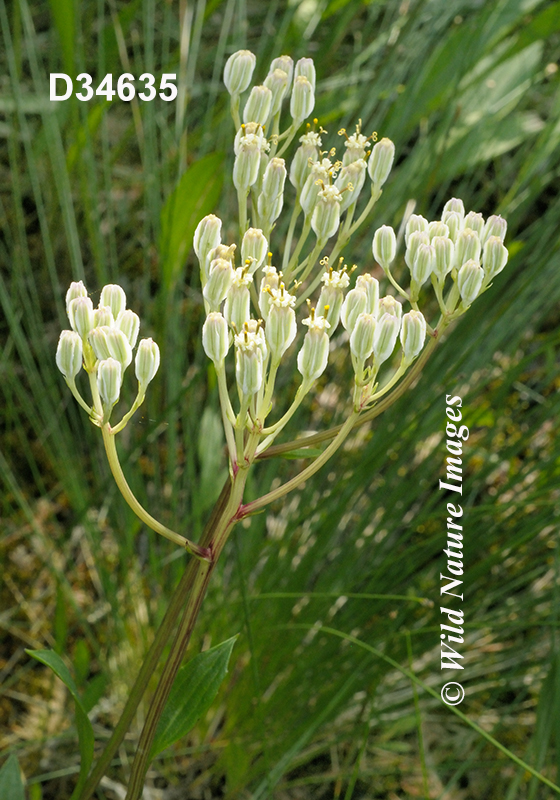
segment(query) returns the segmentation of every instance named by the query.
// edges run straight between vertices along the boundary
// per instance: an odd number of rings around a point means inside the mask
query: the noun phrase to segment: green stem
[[[320,456],[315,459],[311,465],[310,465],[292,479],[276,489],[245,505],[240,510],[240,515],[247,516],[252,514],[279,498],[287,494],[307,480],[321,468],[341,446],[349,434],[356,423],[359,415],[357,412],[353,412],[340,428],[336,436]]]
[[[74,397],[82,408],[91,416],[93,412],[93,410],[84,400],[78,390],[75,383],[75,379],[70,379],[65,377],[65,381]]]
[[[237,194],[238,194],[239,223],[240,227],[240,237],[243,238],[247,228],[247,200],[248,194],[247,190],[239,189]]]
[[[106,771],[122,742],[158,663],[192,587],[198,561],[191,560],[173,594],[166,612],[136,679],[116,727],[82,790],[79,800],[89,800]],[[210,544],[212,531],[217,520],[227,505],[231,489],[231,483],[228,477],[201,538],[201,544],[206,547]]]
[[[238,520],[248,469],[246,467],[239,470],[233,482],[228,502],[217,520],[211,537],[210,546],[213,559],[211,563],[197,562],[192,589],[177,634],[166,662],[148,712],[138,745],[137,751],[133,762],[126,800],[139,800],[142,794],[146,772],[151,761],[151,750],[159,719],[167,701],[172,686],[188,645],[215,565],[231,531]]]
[[[239,94],[232,94],[230,104],[232,119],[233,119],[236,131],[237,132],[241,126],[241,122],[239,114],[240,97]]]

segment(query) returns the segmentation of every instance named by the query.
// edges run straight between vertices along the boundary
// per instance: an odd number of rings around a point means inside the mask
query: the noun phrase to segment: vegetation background
[[[235,203],[229,180],[232,130],[221,74],[229,53],[247,46],[258,55],[256,78],[263,80],[272,56],[314,57],[318,75],[317,115],[335,145],[337,129],[357,123],[395,141],[399,159],[374,214],[346,260],[371,270],[370,238],[380,223],[398,225],[408,201],[432,220],[449,196],[461,196],[468,209],[507,216],[510,264],[435,353],[418,384],[299,492],[235,532],[200,618],[193,652],[239,633],[228,676],[215,705],[185,742],[161,755],[149,773],[150,798],[276,798],[499,800],[550,798],[553,792],[510,760],[507,749],[559,783],[560,695],[558,544],[560,449],[558,438],[559,339],[560,3],[535,0],[304,0],[88,1],[0,2],[0,323],[1,525],[0,696],[2,755],[16,754],[26,776],[30,800],[68,799],[78,767],[71,701],[61,683],[23,651],[50,646],[69,657],[100,741],[107,736],[185,562],[170,544],[143,528],[124,504],[111,480],[99,435],[74,402],[53,362],[58,334],[65,327],[64,294],[70,280],[84,279],[94,300],[105,282],[120,282],[142,320],[142,336],[152,335],[162,346],[162,367],[144,406],[120,437],[125,471],[136,493],[154,515],[196,540],[225,474],[215,385],[199,341],[203,310],[191,240],[196,221],[210,211],[233,220]],[[387,661],[389,657],[437,692],[446,678],[439,665],[439,575],[445,565],[445,499],[437,489],[442,472],[445,393],[460,394],[470,434],[465,465],[466,640],[461,711],[508,748],[502,752]],[[48,72],[95,76],[171,72],[179,76],[177,102],[48,102]],[[301,414],[292,430],[324,428],[340,416],[352,376],[342,355],[329,367],[317,402]],[[97,798],[121,798],[141,714]],[[250,493],[261,493],[294,469],[294,462],[273,460],[256,469]],[[292,375],[284,374],[282,392],[292,392]]]

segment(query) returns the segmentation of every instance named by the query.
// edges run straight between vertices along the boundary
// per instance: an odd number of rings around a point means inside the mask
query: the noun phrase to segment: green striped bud
[[[132,348],[125,334],[119,329],[106,326],[95,328],[90,332],[89,341],[98,360],[106,360],[110,358],[117,360],[121,364],[123,371],[132,362]]]
[[[444,223],[440,221],[431,221],[428,226],[428,234],[432,244],[435,237],[449,237],[449,230],[448,226]]]
[[[297,365],[305,383],[313,383],[322,375],[328,363],[329,345],[329,338],[327,332],[329,324],[323,316],[315,316],[313,310],[311,316],[302,322],[309,327],[297,357]]]
[[[251,52],[247,50],[239,50],[230,56],[226,63],[224,71],[224,83],[230,95],[236,95],[241,93],[247,89],[250,84],[256,63],[256,56]]]
[[[270,89],[263,85],[258,86],[254,86],[251,91],[243,112],[243,120],[245,124],[252,122],[264,126],[269,117],[272,103],[272,93]]]
[[[397,244],[395,232],[391,226],[384,225],[377,229],[374,235],[372,246],[373,255],[378,264],[385,270],[389,269],[396,256]]]
[[[110,357],[108,359],[100,361],[97,368],[97,385],[103,404],[105,412],[109,412],[119,399],[122,379],[122,367],[118,360]]]
[[[480,292],[484,278],[484,271],[480,265],[475,261],[471,259],[464,263],[458,272],[457,281],[457,285],[461,296],[462,302],[465,307],[469,307],[478,296]]]
[[[376,320],[373,314],[361,313],[358,317],[350,337],[350,348],[353,355],[361,362],[365,361],[373,352],[375,331],[376,327]]]
[[[140,340],[135,359],[135,371],[136,377],[141,387],[145,389],[153,379],[159,367],[160,361],[160,353],[158,345],[150,338]]]
[[[121,312],[125,310],[126,306],[126,296],[124,290],[119,285],[109,284],[104,286],[101,292],[99,306],[106,306],[110,307],[114,318],[116,320]]]
[[[436,263],[436,256],[435,249],[432,245],[421,243],[418,247],[416,251],[412,267],[410,270],[412,279],[418,286],[422,286],[432,273]]]
[[[261,229],[255,228],[249,228],[244,234],[241,246],[241,254],[242,262],[245,266],[250,260],[249,270],[249,274],[254,274],[258,268],[262,265],[268,251],[268,242]]]
[[[442,214],[442,222],[447,225],[449,233],[447,234],[455,244],[458,235],[461,229],[462,219],[458,212],[449,211]]]
[[[459,232],[455,245],[455,265],[458,269],[465,263],[470,260],[479,261],[481,252],[481,245],[479,237],[471,228],[466,228]]]
[[[268,144],[262,133],[249,133],[240,137],[233,169],[233,181],[235,186],[239,191],[248,190],[258,179],[261,160],[261,153],[265,153],[268,148]]]
[[[342,198],[338,189],[334,186],[326,186],[318,193],[317,203],[314,209],[311,220],[311,226],[316,235],[318,242],[325,242],[336,233],[340,225],[341,203]]]
[[[335,271],[331,268],[323,274],[321,279],[323,286],[316,307],[320,314],[326,318],[329,324],[328,333],[330,339],[338,325],[340,318],[341,311],[344,300],[344,290],[349,286],[349,277],[346,270]]]
[[[498,274],[503,270],[508,260],[508,250],[503,244],[502,239],[498,236],[490,236],[487,240],[484,246],[482,265],[485,276],[485,282],[488,283]]]
[[[335,185],[341,192],[342,196],[341,209],[341,213],[345,211],[349,206],[357,200],[365,182],[367,164],[364,159],[359,159],[341,168],[335,181]]]
[[[421,215],[411,214],[407,222],[405,230],[405,243],[407,244],[412,233],[418,232],[429,234],[429,222]]]
[[[386,181],[391,171],[394,159],[395,151],[394,143],[389,138],[383,138],[375,144],[368,160],[368,173],[375,189],[381,188]]]
[[[421,245],[429,245],[429,237],[427,232],[414,231],[410,234],[405,252],[405,262],[412,273],[417,252]]]
[[[277,69],[284,71],[288,76],[288,84],[290,84],[292,80],[294,69],[293,59],[288,55],[282,55],[282,56],[275,58],[271,63],[269,71],[269,75]]]
[[[270,225],[277,219],[281,212],[283,205],[283,199],[284,186],[287,173],[284,159],[275,157],[271,159],[267,166],[263,177],[261,193],[258,198],[258,211],[260,218]]]
[[[242,330],[244,323],[248,321],[250,317],[250,291],[249,286],[253,280],[246,267],[239,267],[234,272],[232,283],[227,293],[224,308],[224,317],[237,333]]]
[[[315,91],[316,85],[316,72],[313,59],[309,58],[300,58],[295,66],[294,76],[294,80],[301,76],[305,77],[309,82]]]
[[[463,226],[466,230],[467,228],[473,230],[477,234],[480,240],[485,227],[485,222],[483,217],[481,213],[470,211],[464,218]]]
[[[277,68],[272,71],[265,79],[264,84],[271,92],[272,99],[271,102],[270,114],[274,116],[280,112],[283,98],[287,95],[289,79],[288,75],[284,70]]]
[[[298,126],[312,113],[315,102],[314,88],[308,79],[301,74],[295,78],[291,95],[290,112],[295,125]]]
[[[236,379],[240,393],[244,396],[252,396],[261,388],[263,379],[263,367],[264,355],[262,338],[262,331],[255,329],[247,323],[243,330],[234,337],[236,352]]]
[[[229,333],[227,321],[220,312],[210,312],[207,317],[203,326],[202,333],[202,341],[204,350],[207,356],[218,366],[224,361],[229,349]]]
[[[329,185],[329,176],[334,164],[327,158],[324,158],[319,161],[313,162],[310,167],[308,172],[308,176],[301,190],[299,201],[306,217],[311,215],[317,203],[319,193],[325,186]]]
[[[203,286],[208,278],[209,265],[210,261],[208,257],[211,250],[221,244],[221,233],[222,221],[216,216],[212,214],[206,216],[199,222],[195,231],[193,242],[194,249],[200,264]]]
[[[450,198],[445,204],[443,209],[442,218],[443,222],[447,221],[443,218],[443,215],[449,212],[457,213],[462,221],[465,216],[465,212],[464,205],[462,200],[458,198]]]
[[[139,316],[134,312],[128,309],[121,313],[116,321],[116,327],[122,331],[130,343],[131,348],[135,347],[138,338],[140,323]]]
[[[71,301],[70,306],[70,313],[73,324],[72,326],[84,341],[86,340],[90,332],[94,326],[94,313],[92,301],[89,297],[78,297]]]
[[[81,280],[77,282],[72,282],[66,294],[65,300],[66,302],[66,310],[71,326],[74,327],[71,312],[70,305],[72,301],[80,297],[87,297],[87,289]]]
[[[390,295],[387,295],[379,300],[377,318],[381,318],[385,313],[395,317],[400,321],[402,317],[402,305],[396,298]]]
[[[383,363],[392,355],[399,332],[402,320],[386,312],[378,321],[375,330],[373,353],[375,362],[378,366]]]
[[[498,215],[491,215],[488,219],[481,237],[482,244],[484,245],[491,236],[498,236],[502,241],[504,241],[507,229],[507,221]]]
[[[56,364],[58,368],[67,380],[73,381],[82,368],[83,350],[82,340],[80,336],[77,332],[68,330],[63,330],[60,335],[56,353]]]
[[[271,353],[273,363],[278,361],[295,339],[297,332],[297,326],[294,307],[297,298],[286,291],[282,283],[279,289],[271,290],[271,294],[265,332],[266,340]]]
[[[379,302],[379,282],[374,277],[367,273],[358,276],[356,283],[356,289],[365,291],[367,299],[366,312],[377,317],[378,306]]]
[[[203,295],[210,307],[210,311],[218,311],[221,303],[225,299],[233,281],[234,271],[229,260],[218,258],[211,262],[208,280],[203,290]]]
[[[405,360],[410,363],[416,358],[423,348],[426,336],[426,322],[424,317],[420,311],[412,310],[402,316],[402,325],[400,333],[400,337],[403,353]]]
[[[452,240],[445,236],[435,236],[432,240],[431,244],[435,252],[435,264],[433,271],[438,280],[443,281],[448,273],[452,270],[454,262],[454,252],[455,248]]]
[[[314,132],[309,132],[302,136],[299,140],[301,144],[296,152],[291,165],[289,175],[290,181],[295,188],[298,195],[300,194],[309,174],[311,169],[310,162],[314,162],[318,160],[319,156],[319,152],[322,142],[319,134]]]
[[[345,330],[351,334],[357,321],[358,316],[362,313],[366,313],[368,308],[368,296],[365,289],[356,287],[348,292],[345,298],[342,306],[340,319]]]
[[[111,309],[107,306],[101,306],[94,310],[93,319],[93,327],[95,328],[105,326],[110,327],[114,327],[115,321]]]

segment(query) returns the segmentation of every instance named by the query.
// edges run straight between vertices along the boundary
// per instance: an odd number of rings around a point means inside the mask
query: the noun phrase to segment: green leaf
[[[50,0],[51,10],[53,18],[60,40],[64,66],[67,73],[74,75],[74,44],[76,39],[75,30],[75,25],[74,0]]]
[[[59,655],[52,650],[26,650],[27,654],[49,667],[65,685],[71,693],[75,703],[75,713],[81,759],[79,778],[71,798],[78,795],[86,778],[93,760],[94,746],[94,737],[93,730],[77,688],[75,681],[67,667]]]
[[[186,735],[211,705],[226,674],[231,654],[237,635],[212,648],[197,655],[179,670],[166,705],[159,722],[152,750],[153,757]]]
[[[181,178],[177,186],[166,201],[161,214],[161,233],[160,248],[162,255],[163,281],[168,288],[172,285],[184,263],[190,248],[196,227],[200,219],[213,211],[220,196],[223,179],[223,153],[213,153],[204,157],[188,168]]]
[[[278,454],[280,457],[288,459],[302,459],[315,458],[322,454],[323,451],[321,449],[311,448],[302,448]]]
[[[24,784],[23,783],[17,758],[11,754],[0,770],[0,797],[12,800],[25,800]]]

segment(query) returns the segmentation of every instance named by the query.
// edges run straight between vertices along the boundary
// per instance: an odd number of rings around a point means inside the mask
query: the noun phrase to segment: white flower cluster
[[[430,222],[421,215],[412,214],[406,223],[405,238],[406,247],[404,259],[411,276],[410,301],[416,303],[422,286],[430,277],[444,314],[454,313],[457,300],[462,300],[458,310],[463,313],[477,297],[489,287],[493,278],[504,269],[508,259],[508,252],[503,243],[507,227],[506,221],[500,216],[492,215],[485,221],[481,213],[471,211],[465,214],[464,204],[459,198],[452,198],[446,203],[440,220]],[[388,275],[396,256],[397,246],[394,230],[388,226],[383,226],[375,232],[372,248],[374,257]],[[457,289],[443,300],[443,291],[447,275],[451,277]]]
[[[194,237],[207,316],[203,329],[203,346],[218,372],[223,417],[233,462],[247,455],[242,443],[252,436],[266,437],[258,452],[271,442],[327,367],[331,339],[340,322],[345,329],[355,376],[353,399],[354,413],[368,407],[395,384],[422,351],[428,334],[435,334],[417,305],[423,284],[430,278],[442,313],[439,330],[465,311],[507,263],[507,251],[503,244],[507,223],[495,215],[485,222],[479,213],[465,213],[462,201],[453,198],[445,204],[441,220],[431,222],[414,213],[406,223],[404,262],[410,273],[409,291],[399,285],[390,271],[397,258],[397,236],[391,227],[384,225],[373,236],[373,254],[401,299],[389,294],[380,298],[380,283],[370,274],[360,274],[350,290],[350,274],[339,255],[357,228],[366,220],[390,174],[396,149],[390,139],[363,135],[360,122],[352,135],[338,131],[345,138],[343,159],[336,161],[336,149],[322,150],[325,132],[315,119],[302,136],[289,166],[282,156],[315,104],[315,70],[311,59],[301,59],[295,66],[288,55],[273,60],[263,86],[252,86],[240,117],[240,95],[249,88],[257,59],[248,51],[238,51],[227,61],[224,79],[232,99],[232,114],[235,125],[233,180],[239,199],[240,246],[221,243],[222,221],[212,214],[200,221]],[[272,405],[274,384],[280,361],[297,337],[296,310],[306,300],[310,310],[301,322],[307,329],[295,359],[302,381],[291,408],[275,425],[264,427]],[[273,266],[270,242],[275,225],[286,205],[291,211],[279,267]],[[235,352],[235,374],[240,413],[234,412],[227,388],[225,361],[231,347]],[[400,365],[380,388],[377,381],[380,368],[392,355],[400,342]],[[280,133],[283,99],[291,95],[288,127]],[[354,221],[367,176],[370,194],[358,219]],[[454,281],[447,297],[443,296],[447,275]],[[329,256],[320,256],[328,242],[331,249]],[[316,240],[304,250],[312,231]],[[412,308],[403,314],[403,298]],[[291,199],[284,198],[291,183]],[[310,300],[318,289],[319,295],[315,303]],[[241,264],[235,262],[240,250]]]
[[[93,304],[82,281],[71,283],[66,295],[66,310],[72,330],[63,330],[60,336],[56,356],[56,363],[79,402],[87,410],[97,424],[104,424],[108,422],[112,409],[119,399],[125,371],[132,361],[133,353],[139,334],[140,320],[137,314],[126,307],[126,294],[119,285],[109,284],[102,288],[98,307],[94,309]],[[160,360],[159,348],[152,339],[142,339],[138,344],[135,359],[135,371],[138,382],[138,396],[132,408],[120,425],[120,430],[143,400],[148,385],[156,374]],[[94,408],[90,408],[83,400],[76,389],[75,380],[83,366],[93,379],[92,388]],[[101,409],[95,409],[97,397],[100,401]]]

